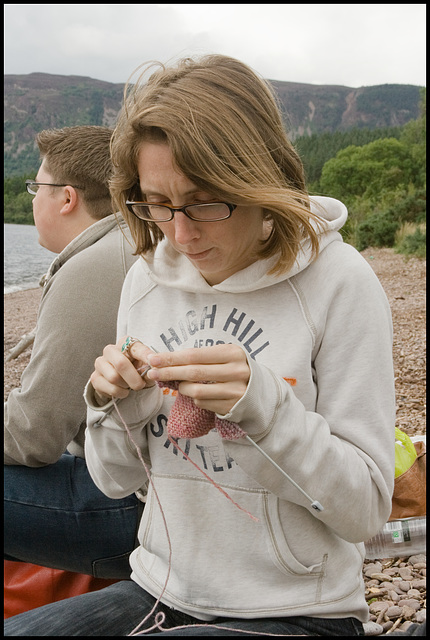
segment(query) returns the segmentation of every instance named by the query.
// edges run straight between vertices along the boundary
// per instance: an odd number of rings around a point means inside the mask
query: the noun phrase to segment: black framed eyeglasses
[[[162,204],[143,202],[138,202],[126,200],[126,205],[129,211],[138,218],[144,221],[159,222],[166,222],[171,221],[174,217],[175,212],[179,211],[183,213],[192,220],[202,222],[212,222],[224,220],[230,218],[237,205],[221,202],[216,202],[197,204],[191,204],[180,207],[174,207]]]
[[[38,190],[39,186],[44,186],[60,187],[71,186],[77,189],[85,189],[85,187],[78,186],[74,185],[63,184],[43,183],[30,180],[26,180],[25,183],[27,192],[32,195],[36,195]]]

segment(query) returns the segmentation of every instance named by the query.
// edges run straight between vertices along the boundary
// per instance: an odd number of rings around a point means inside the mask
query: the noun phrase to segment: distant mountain
[[[4,157],[6,177],[36,172],[39,164],[39,153],[34,141],[36,133],[43,129],[88,124],[113,126],[121,105],[124,85],[111,83],[80,76],[66,76],[41,73],[34,73],[26,75],[4,75]],[[419,116],[420,86],[389,84],[357,88],[333,85],[317,85],[276,81],[272,81],[281,103],[285,117],[286,127],[292,140],[300,136],[351,129],[355,127],[370,129],[402,125]]]
[[[397,84],[388,84],[356,88],[334,85],[316,85],[271,81],[287,114],[287,127],[293,140],[299,136],[348,130],[354,128],[378,128],[402,126],[419,115],[420,86]]]

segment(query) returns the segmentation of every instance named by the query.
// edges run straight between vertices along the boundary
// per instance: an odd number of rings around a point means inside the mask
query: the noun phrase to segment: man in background
[[[57,255],[44,279],[31,359],[21,378],[21,386],[11,392],[4,406],[5,518],[5,558],[107,578],[128,578],[130,572],[128,557],[134,547],[139,517],[143,506],[134,494],[122,500],[111,500],[97,489],[88,473],[84,457],[84,433],[86,426],[86,407],[83,397],[84,387],[104,346],[115,341],[117,309],[125,274],[136,259],[126,225],[120,216],[113,213],[108,183],[111,174],[110,143],[112,129],[104,127],[79,126],[42,132],[36,138],[42,161],[35,180],[26,182],[28,192],[33,195],[33,214],[41,245]]]

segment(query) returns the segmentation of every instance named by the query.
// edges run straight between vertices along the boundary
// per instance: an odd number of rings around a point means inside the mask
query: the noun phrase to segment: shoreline
[[[29,289],[21,289],[14,291],[12,291],[4,292],[4,297],[9,296],[15,294],[22,294],[33,291],[38,290],[39,290],[39,288],[36,284],[36,286],[27,288]]]

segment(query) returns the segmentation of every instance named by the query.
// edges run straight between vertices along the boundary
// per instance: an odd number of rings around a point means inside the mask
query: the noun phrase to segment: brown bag
[[[422,516],[426,515],[426,445],[422,440],[414,443],[415,448],[417,453],[417,457],[410,468],[395,479],[394,490],[392,500],[392,510],[389,521],[405,518]]]

